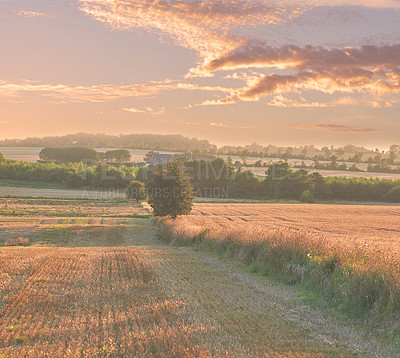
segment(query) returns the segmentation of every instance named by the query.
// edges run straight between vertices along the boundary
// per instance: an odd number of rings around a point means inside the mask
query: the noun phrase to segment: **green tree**
[[[147,196],[146,193],[146,189],[144,183],[137,181],[131,181],[127,187],[126,191],[126,195],[128,199],[134,200],[138,202],[145,200]]]
[[[68,148],[43,148],[39,154],[39,158],[44,161],[49,161],[58,163],[79,162],[96,163],[98,159],[98,153],[94,149],[81,147],[70,147]]]
[[[124,149],[117,149],[119,150],[114,150],[108,151],[104,153],[99,153],[100,157],[100,159],[105,160],[106,163],[129,163],[131,159],[131,155],[129,151]]]
[[[187,174],[184,167],[180,165],[177,161],[167,163],[166,167],[159,166],[159,168],[154,172],[146,183],[146,187],[148,196],[148,201],[153,210],[153,214],[156,216],[170,216],[171,218],[175,218],[180,215],[186,215],[190,213],[192,208],[194,197],[193,187]]]

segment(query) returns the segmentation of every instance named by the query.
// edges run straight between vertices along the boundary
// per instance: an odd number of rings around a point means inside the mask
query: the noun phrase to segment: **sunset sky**
[[[386,149],[392,144],[400,144],[400,0],[310,0],[300,1],[238,0],[232,1],[216,0],[0,0],[0,139],[64,134],[81,132],[118,134],[123,133],[142,133],[179,134],[208,140],[219,145],[228,144],[240,145],[253,143],[284,145],[344,145],[349,143]]]

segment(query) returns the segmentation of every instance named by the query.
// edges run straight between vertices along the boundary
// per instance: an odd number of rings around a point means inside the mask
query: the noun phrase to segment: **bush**
[[[400,203],[400,186],[398,186],[391,189],[391,190],[384,195],[383,200],[387,202]]]
[[[300,196],[300,202],[305,203],[314,203],[315,201],[313,194],[308,190],[306,190],[302,192]]]
[[[141,182],[137,181],[131,181],[128,186],[126,190],[126,195],[128,199],[134,200],[137,202],[145,200],[147,196],[146,193],[145,185]]]

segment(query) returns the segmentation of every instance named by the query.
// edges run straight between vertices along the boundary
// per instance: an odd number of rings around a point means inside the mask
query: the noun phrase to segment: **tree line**
[[[289,200],[298,200],[302,197],[304,201],[325,200],[378,201],[387,201],[400,202],[400,180],[369,178],[360,178],[324,177],[317,173],[310,173],[302,169],[295,171],[288,163],[284,161],[269,165],[266,169],[266,177],[255,176],[253,172],[245,170],[241,167],[235,167],[232,162],[218,158],[212,161],[200,160],[182,160],[180,164],[188,175],[195,195],[199,197],[274,200],[284,199]],[[97,188],[126,188],[131,181],[148,182],[159,166],[152,166],[139,168],[123,165],[104,164],[88,165],[81,162],[77,163],[37,163],[9,160],[0,155],[0,179],[21,180],[62,184],[72,188],[82,188],[90,186]]]
[[[190,138],[179,135],[135,134],[117,135],[77,133],[62,136],[32,137],[24,139],[8,139],[0,141],[0,146],[9,147],[21,146],[28,147],[77,147],[100,148],[123,148],[142,149],[160,151],[184,152],[193,155],[203,154],[226,155],[233,155],[245,158],[251,157],[268,158],[292,159],[329,160],[335,155],[339,161],[353,162],[356,164],[361,162],[384,166],[389,165],[398,165],[400,157],[400,145],[392,145],[389,151],[383,152],[378,149],[372,150],[348,144],[342,147],[327,147],[317,148],[313,145],[308,145],[297,147],[289,147],[270,145],[262,145],[255,143],[243,146],[226,146],[218,147],[207,140],[200,140],[196,138]]]
[[[219,158],[211,161],[188,161],[181,163],[188,175],[192,184],[195,195],[199,197],[248,199],[275,200],[301,200],[311,202],[319,200],[383,201],[394,202],[400,202],[400,198],[397,193],[400,189],[400,180],[369,178],[322,177],[319,173],[311,173],[302,169],[295,171],[288,162],[283,161],[268,165],[265,177],[258,177],[251,171],[244,170],[240,167],[235,167],[232,162]],[[156,167],[139,168],[136,179],[146,184],[151,178]]]
[[[83,188],[87,187],[104,188],[119,188],[124,189],[136,176],[137,168],[130,166],[123,165],[101,164],[92,165],[80,162],[58,163],[53,162],[39,163],[10,160],[5,159],[0,156],[0,179],[19,180],[60,184],[70,188]]]
[[[179,135],[138,134],[115,135],[78,133],[79,134],[73,134],[61,136],[51,136],[40,138],[36,137],[32,137],[24,139],[8,139],[0,141],[0,147],[13,147],[17,146],[22,147],[76,147],[99,148],[127,148],[153,150],[184,152],[188,152],[197,151],[205,153],[217,152],[217,147],[206,140],[200,140],[196,138],[190,138]]]
[[[48,147],[42,149],[39,154],[40,161],[60,163],[77,163],[81,162],[91,164],[98,162],[107,163],[129,163],[131,159],[131,155],[129,151],[124,149],[111,150],[103,153],[90,148],[82,147],[68,147],[64,148],[56,147]]]

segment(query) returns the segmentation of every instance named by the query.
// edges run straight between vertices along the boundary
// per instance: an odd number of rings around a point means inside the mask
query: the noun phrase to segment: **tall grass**
[[[305,232],[284,229],[273,232],[266,232],[250,226],[235,228],[233,223],[232,227],[213,225],[209,227],[190,225],[189,220],[181,218],[177,220],[163,219],[159,221],[163,238],[174,245],[195,245],[204,250],[210,250],[224,256],[248,265],[251,272],[258,272],[290,285],[295,285],[315,301],[326,304],[352,319],[366,321],[370,326],[377,325],[383,327],[393,343],[400,345],[400,325],[398,321],[400,310],[400,269],[392,259],[388,259],[366,246],[344,247],[322,237]]]

